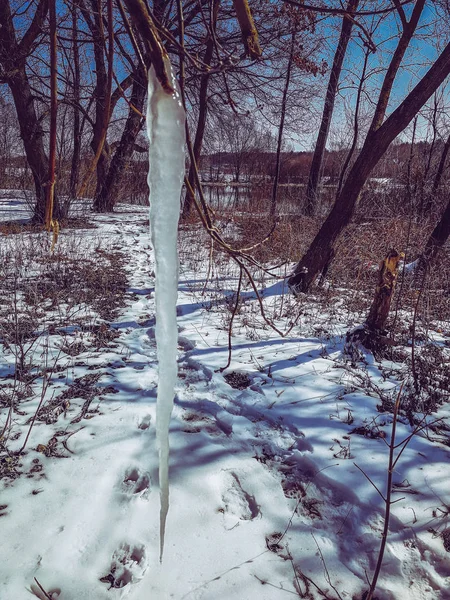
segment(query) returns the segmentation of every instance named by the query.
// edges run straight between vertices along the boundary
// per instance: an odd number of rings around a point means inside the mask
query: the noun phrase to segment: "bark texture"
[[[262,52],[259,42],[258,33],[254,23],[253,17],[247,0],[233,0],[233,3],[237,18],[241,31],[245,51],[248,56],[253,59],[261,58]]]
[[[392,249],[381,263],[378,275],[378,280],[374,297],[365,325],[371,332],[382,332],[384,331],[390,308],[392,298],[398,273],[398,268],[400,260],[404,258],[404,254]]]

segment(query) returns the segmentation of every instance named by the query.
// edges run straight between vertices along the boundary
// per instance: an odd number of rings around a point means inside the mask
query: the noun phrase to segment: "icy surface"
[[[180,198],[185,168],[185,116],[180,94],[176,91],[172,94],[167,94],[160,85],[152,65],[149,75],[147,123],[149,142],[149,165],[148,182],[150,190],[150,218],[151,234],[155,255],[155,270],[156,340],[158,360],[157,425],[157,439],[159,451],[159,475],[161,506],[160,513],[160,552],[162,557],[164,544],[165,526],[169,505],[168,463],[169,459],[169,427],[177,378],[177,332],[176,311],[178,275],[177,235],[180,206]],[[177,90],[177,84],[168,59],[165,65],[171,78],[172,87]]]

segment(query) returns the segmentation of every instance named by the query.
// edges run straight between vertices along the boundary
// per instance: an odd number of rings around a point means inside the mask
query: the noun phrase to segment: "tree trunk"
[[[71,166],[69,194],[71,199],[76,199],[78,185],[80,164],[81,148],[81,138],[80,115],[79,102],[80,104],[80,66],[78,40],[78,26],[77,5],[73,2],[72,9],[72,37],[73,59],[74,74],[73,87],[73,152]]]
[[[251,11],[247,0],[233,0],[234,7],[239,25],[241,30],[242,38],[246,54],[248,56],[252,59],[257,59],[261,57],[262,51],[259,44],[258,33],[256,29]]]
[[[438,253],[444,246],[450,234],[450,200],[440,220],[431,234],[426,244],[423,256],[423,260],[429,263],[435,260]]]
[[[438,191],[444,171],[447,157],[448,153],[450,149],[450,134],[446,141],[443,149],[438,167],[433,182],[432,191],[431,196],[435,197]]]
[[[339,176],[337,191],[339,193],[342,187],[349,164],[357,147],[359,132],[359,113],[364,83],[365,83],[367,66],[369,57],[370,49],[366,48],[362,72],[358,87],[356,100],[354,117],[353,138],[350,149],[346,157]]]
[[[193,152],[196,165],[191,164],[189,169],[188,180],[192,190],[195,192],[196,187],[195,168],[199,166],[204,134],[206,126],[208,109],[208,87],[210,75],[206,73],[201,76],[199,95],[199,113],[195,138],[193,146]],[[194,198],[187,187],[184,201],[182,215],[184,219],[188,218],[191,212]],[[214,40],[211,35],[207,41],[203,62],[209,66],[212,60],[214,49]],[[213,9],[213,26],[215,30],[219,5],[219,0],[214,0]]]
[[[335,241],[351,220],[361,191],[370,173],[381,158],[391,143],[410,122],[435,91],[443,82],[450,73],[450,44],[448,44],[436,61],[425,75],[392,114],[376,129],[369,131],[362,149],[337,197],[333,208],[306,253],[297,265],[293,274],[288,281],[289,285],[294,293],[306,292],[330,259]]]
[[[88,26],[92,36],[96,82],[93,94],[95,102],[95,116],[92,139],[90,144],[94,157],[85,176],[78,194],[84,194],[94,171],[97,177],[95,194],[98,194],[105,181],[109,165],[109,154],[106,136],[112,110],[111,95],[112,71],[113,67],[112,62],[113,38],[110,1],[108,4],[108,36],[109,40],[108,51],[108,70],[105,61],[105,36],[103,16],[100,3],[95,0],[90,0],[90,11],[83,0],[80,0],[79,5],[82,15]]]
[[[344,17],[343,19],[339,42],[335,53],[329,81],[326,93],[325,102],[320,126],[310,170],[306,195],[305,214],[311,216],[315,213],[317,202],[317,193],[320,174],[322,168],[323,158],[331,122],[338,85],[343,62],[351,35],[353,24],[352,20]],[[355,12],[358,6],[359,0],[348,0],[347,7],[347,12],[351,14]]]
[[[49,164],[43,141],[44,133],[41,122],[37,115],[34,103],[34,99],[26,71],[26,59],[40,31],[48,11],[48,2],[44,0],[38,3],[31,25],[20,42],[17,41],[10,6],[8,0],[0,0],[0,63],[3,67],[5,81],[8,85],[12,94],[20,128],[20,133],[28,163],[32,172],[36,194],[36,202],[32,221],[44,224],[46,204],[46,184],[48,180]],[[54,211],[55,218],[60,218],[59,206],[55,198]]]
[[[124,130],[116,150],[110,162],[109,168],[96,194],[94,202],[94,210],[98,212],[112,212],[117,198],[121,183],[134,148],[135,141],[137,136],[141,130],[144,121],[139,113],[142,114],[146,92],[146,74],[143,68],[139,65],[136,69],[133,84],[128,115]]]
[[[295,40],[295,31],[291,35],[291,41],[290,52],[286,74],[286,77],[282,100],[280,121],[278,133],[275,174],[272,192],[272,195],[270,211],[270,217],[275,217],[277,201],[277,195],[281,164],[281,151],[285,118],[286,108],[293,61]]]
[[[28,163],[32,173],[35,187],[36,197],[36,202],[33,217],[33,221],[39,223],[44,223],[46,206],[46,184],[48,177],[48,171],[49,167],[48,158],[45,152],[43,141],[44,133],[40,121],[37,116],[29,83],[24,69],[22,69],[9,80],[9,86],[13,97],[20,129],[20,133]]]

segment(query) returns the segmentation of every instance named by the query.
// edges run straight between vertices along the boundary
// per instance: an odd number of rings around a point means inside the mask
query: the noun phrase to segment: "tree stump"
[[[399,265],[400,261],[404,258],[404,254],[392,248],[380,265],[375,293],[368,315],[363,325],[347,333],[346,339],[345,352],[349,354],[352,358],[361,357],[361,353],[357,347],[361,345],[373,352],[378,353],[386,347],[395,345],[394,341],[387,337],[385,327],[389,312],[397,278]]]

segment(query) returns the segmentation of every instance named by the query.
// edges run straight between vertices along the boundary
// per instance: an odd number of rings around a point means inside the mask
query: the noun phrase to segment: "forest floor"
[[[213,265],[207,280],[209,251],[195,227],[181,231],[178,312],[179,338],[179,378],[170,432],[170,503],[163,560],[159,561],[159,517],[158,456],[155,443],[157,361],[154,334],[154,278],[147,209],[121,205],[116,214],[89,217],[95,228],[79,222],[76,229],[63,230],[51,259],[47,234],[3,228],[0,235],[3,282],[0,297],[0,600],[25,600],[32,597],[66,600],[105,600],[125,597],[138,600],[281,600],[288,597],[362,600],[376,565],[384,523],[386,483],[392,424],[392,407],[408,374],[408,344],[400,361],[375,358],[366,352],[354,363],[344,353],[345,333],[363,318],[349,307],[356,291],[339,290],[324,303],[314,296],[303,298],[300,317],[286,338],[279,337],[263,320],[251,289],[244,288],[233,326],[231,366],[222,372],[228,358],[228,326],[238,279],[224,258]],[[402,450],[402,440],[410,440],[396,464],[393,477],[393,503],[385,555],[375,598],[379,600],[450,600],[450,405],[448,396],[449,324],[439,323],[426,334],[444,358],[431,373],[437,396],[433,411],[402,410],[397,424],[395,456]],[[281,283],[267,279],[261,284],[270,315],[282,328],[298,305]],[[15,219],[21,204],[4,199],[1,213]],[[414,397],[406,382],[401,392],[410,408]]]

